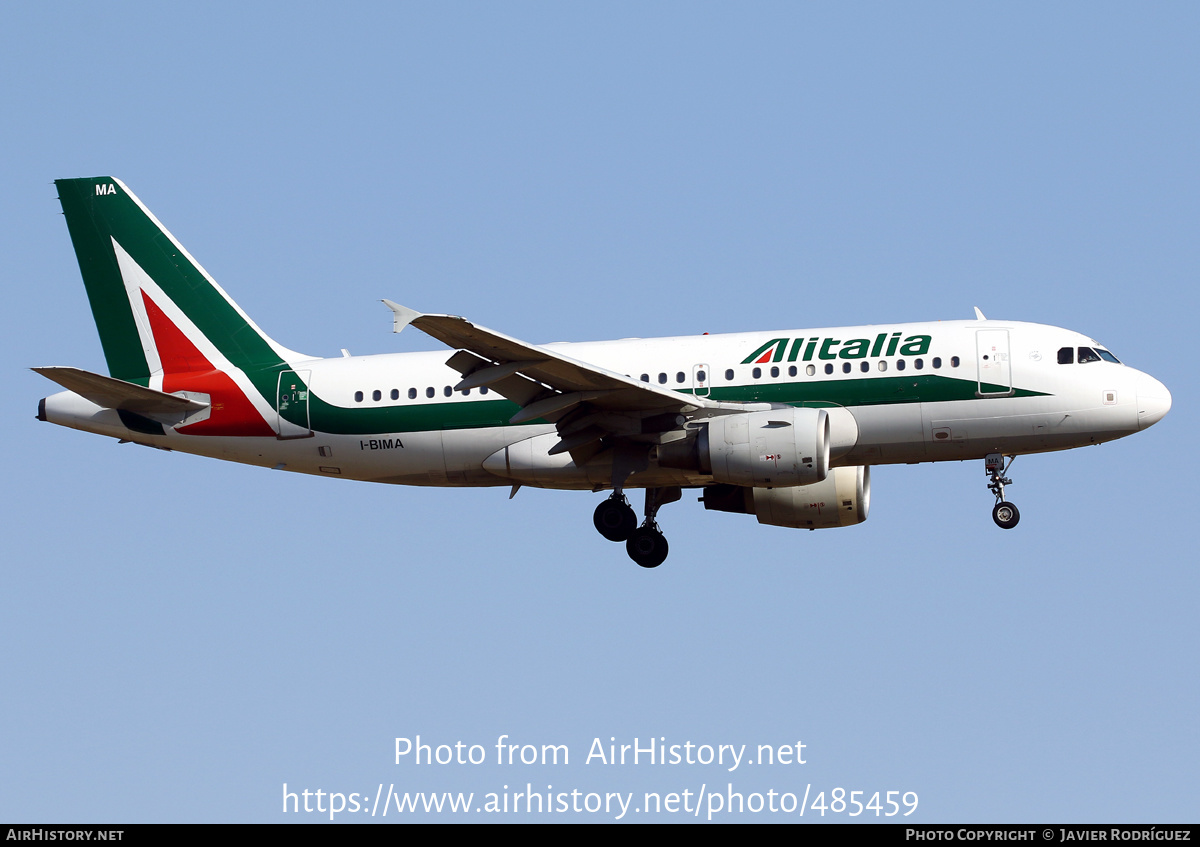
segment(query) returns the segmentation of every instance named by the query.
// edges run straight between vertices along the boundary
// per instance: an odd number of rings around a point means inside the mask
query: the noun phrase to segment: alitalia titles
[[[778,363],[786,360],[787,362],[842,359],[861,359],[870,357],[917,356],[928,354],[932,339],[931,335],[912,335],[901,338],[902,332],[882,332],[872,338],[858,338],[845,340],[821,337],[773,338],[762,345],[743,360],[742,364]]]

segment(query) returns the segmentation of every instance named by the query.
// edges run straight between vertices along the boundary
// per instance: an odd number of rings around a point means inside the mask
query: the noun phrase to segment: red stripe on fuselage
[[[274,436],[275,432],[229,375],[215,368],[187,337],[157,306],[143,290],[142,296],[163,370],[163,391],[169,393],[177,391],[189,391],[211,395],[211,410],[209,419],[181,427],[178,431],[188,434],[222,436]]]

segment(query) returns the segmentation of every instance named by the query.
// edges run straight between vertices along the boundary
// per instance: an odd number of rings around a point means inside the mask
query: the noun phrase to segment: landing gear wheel
[[[637,528],[637,520],[636,515],[626,500],[623,495],[615,495],[599,503],[594,513],[594,524],[598,532],[608,540],[616,542],[624,541],[630,538]]]
[[[1004,455],[1000,453],[990,453],[985,458],[985,471],[988,475],[990,480],[988,487],[995,497],[996,503],[992,513],[993,520],[1001,529],[1012,529],[1018,524],[1020,517],[1019,511],[1015,505],[1005,499],[1005,485],[1012,485],[1012,480],[1006,477],[1005,473],[1015,459],[1015,455],[1010,458],[1006,464]]]
[[[669,550],[669,546],[666,539],[656,526],[643,526],[635,530],[626,542],[627,552],[630,557],[635,563],[644,568],[654,568],[660,565],[667,557]]]
[[[1018,524],[1020,517],[1019,511],[1014,504],[1006,501],[1002,501],[997,503],[993,510],[992,515],[994,521],[1001,529],[1009,529],[1013,528]]]

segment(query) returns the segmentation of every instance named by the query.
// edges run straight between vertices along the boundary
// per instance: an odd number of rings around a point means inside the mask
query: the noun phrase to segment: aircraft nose
[[[1140,372],[1137,387],[1137,401],[1139,429],[1146,429],[1161,420],[1171,408],[1172,400],[1170,392],[1161,382],[1146,374]]]

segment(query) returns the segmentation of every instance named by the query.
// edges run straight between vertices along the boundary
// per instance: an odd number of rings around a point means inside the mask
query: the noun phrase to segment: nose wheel
[[[1006,501],[1001,501],[996,504],[992,512],[992,516],[995,523],[1000,527],[1004,529],[1010,529],[1016,526],[1020,517],[1019,511],[1015,505]]]
[[[1011,480],[1004,475],[1015,459],[1015,455],[1005,464],[1003,453],[988,454],[985,458],[985,469],[990,479],[988,486],[996,498],[996,503],[992,511],[992,517],[997,526],[1003,529],[1012,529],[1018,524],[1020,517],[1019,511],[1015,504],[1005,500],[1004,486],[1013,484]]]

